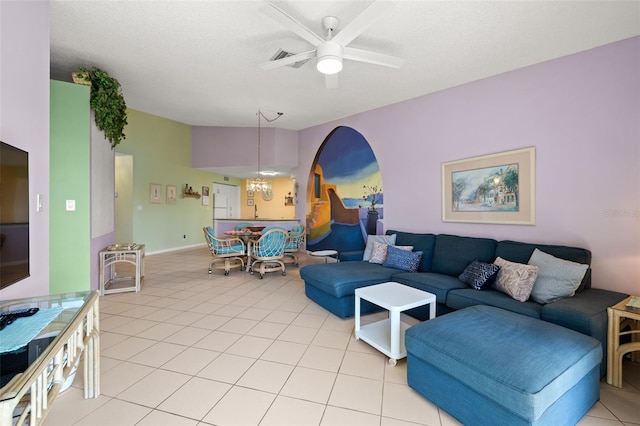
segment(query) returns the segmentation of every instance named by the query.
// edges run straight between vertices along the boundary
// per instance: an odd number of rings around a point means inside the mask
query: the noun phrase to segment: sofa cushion
[[[475,260],[469,265],[465,269],[462,274],[458,277],[460,280],[476,290],[483,290],[491,287],[496,277],[500,267],[494,264],[486,263]]]
[[[448,292],[454,289],[467,288],[466,284],[460,281],[457,277],[453,277],[446,275],[428,272],[420,273],[413,273],[394,270],[397,272],[392,275],[392,280],[434,294],[438,303],[445,304]]]
[[[419,251],[415,252],[392,246],[388,246],[387,257],[383,265],[383,266],[391,268],[399,269],[410,272],[416,272],[418,268],[423,253]]]
[[[382,264],[386,261],[388,249],[391,246],[387,244],[378,242],[373,242],[373,248],[369,262],[372,263]],[[405,251],[412,251],[414,246],[392,246],[397,249]]]
[[[492,306],[534,318],[540,319],[543,306],[533,301],[520,302],[501,292],[493,289],[489,289],[484,291],[478,291],[469,288],[452,290],[447,294],[446,306],[452,309],[458,310],[477,305],[483,305]]]
[[[536,278],[538,269],[536,266],[510,262],[499,257],[493,262],[501,268],[494,284],[494,288],[504,293],[521,302],[528,300]]]
[[[431,272],[435,272],[452,276],[458,277],[472,261],[477,260],[487,263],[493,262],[495,253],[496,241],[492,239],[464,237],[442,234],[436,237],[433,259],[431,263]]]
[[[538,274],[531,293],[531,297],[537,302],[543,304],[550,303],[560,299],[573,296],[582,281],[588,267],[588,265],[561,259],[546,253],[536,248],[528,262],[529,265],[534,265],[538,267]]]
[[[398,245],[410,245],[414,247],[414,251],[422,251],[423,254],[418,271],[421,272],[429,272],[431,265],[435,243],[436,235],[434,234],[422,234],[389,230],[387,234],[397,234],[396,243]]]
[[[583,264],[590,265],[592,256],[590,251],[586,249],[560,245],[554,245],[534,244],[507,240],[498,242],[495,255],[497,257],[501,257],[512,262],[523,263],[527,263],[536,248],[544,252],[559,258]],[[588,269],[576,293],[591,287],[591,270]]]
[[[374,242],[383,243],[393,245],[396,241],[396,234],[389,235],[367,235],[367,241],[364,253],[361,260],[365,261],[369,261],[371,257],[374,246]]]
[[[353,261],[349,262],[329,263],[322,263],[304,266],[300,270],[300,277],[304,280],[307,285],[311,285],[335,297],[353,296],[355,288],[391,281],[391,276],[395,273],[400,272],[398,269],[386,268],[381,265],[362,261]]]

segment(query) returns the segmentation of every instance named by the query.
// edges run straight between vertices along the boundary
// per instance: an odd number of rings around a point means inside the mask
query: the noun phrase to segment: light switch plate
[[[75,200],[66,200],[66,211],[75,211]]]

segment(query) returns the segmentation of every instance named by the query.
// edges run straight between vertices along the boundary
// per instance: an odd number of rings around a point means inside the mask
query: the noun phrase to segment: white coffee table
[[[405,345],[405,332],[410,326],[400,320],[400,313],[409,309],[430,304],[430,319],[435,318],[436,314],[435,306],[436,295],[395,282],[389,282],[355,289],[355,339],[361,339],[389,357],[389,364],[395,367],[397,360],[407,356]],[[363,326],[360,325],[360,314],[361,300],[366,300],[389,311],[389,318]]]

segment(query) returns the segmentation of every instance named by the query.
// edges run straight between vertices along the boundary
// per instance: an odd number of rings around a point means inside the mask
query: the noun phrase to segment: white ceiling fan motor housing
[[[324,74],[334,74],[340,72],[342,68],[343,48],[340,44],[329,40],[317,46],[316,54],[317,58],[317,70]]]

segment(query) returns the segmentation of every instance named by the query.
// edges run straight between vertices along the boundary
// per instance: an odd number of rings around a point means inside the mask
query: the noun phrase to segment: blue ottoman
[[[599,398],[599,370],[602,354],[600,341],[560,326],[497,308],[479,305],[457,311],[419,324],[407,330],[406,339],[408,385],[466,425],[575,425]]]

